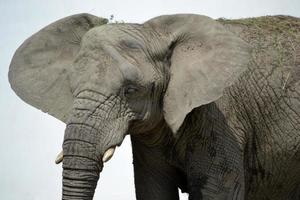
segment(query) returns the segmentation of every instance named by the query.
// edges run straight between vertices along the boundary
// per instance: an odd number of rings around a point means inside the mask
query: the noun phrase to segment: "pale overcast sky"
[[[98,0],[53,0],[49,1],[35,0],[0,0],[0,37],[0,137],[0,199],[7,200],[46,200],[61,199],[61,165],[55,165],[54,160],[62,145],[64,129],[64,124],[50,116],[22,102],[13,92],[8,84],[7,75],[10,60],[15,50],[24,40],[43,27],[56,20],[69,15],[85,12],[108,18],[113,14],[116,20],[123,20],[127,22],[143,22],[153,17],[164,14],[183,13],[190,13],[201,14],[216,18],[222,17],[231,18],[250,17],[266,15],[283,14],[296,16],[300,17],[300,0],[294,0],[207,0],[153,0],[149,1],[137,0],[126,0],[121,1],[113,0],[102,1]],[[132,158],[129,137],[116,152],[114,157],[105,167],[100,179],[94,199],[121,200],[130,200],[135,199],[133,177]],[[182,195],[181,199],[187,199],[186,195]]]

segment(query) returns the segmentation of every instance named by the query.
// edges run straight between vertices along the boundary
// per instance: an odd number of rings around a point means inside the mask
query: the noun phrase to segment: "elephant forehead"
[[[108,25],[103,25],[92,29],[85,34],[83,38],[83,43],[94,44],[100,43],[104,41],[111,42],[113,43],[116,42],[128,39],[132,39],[142,41],[144,40],[143,34],[144,36],[145,32],[140,25],[132,24],[106,24]]]
[[[131,52],[131,48],[124,47],[122,42],[127,39],[132,41],[142,36],[135,31],[140,28],[134,28],[130,25],[123,25],[119,26],[113,25],[104,25],[99,27],[94,28],[87,33],[84,37],[81,46],[80,54],[77,57],[77,65],[81,70],[85,68],[90,68],[91,71],[98,71],[98,74],[104,74],[107,70],[113,73],[121,73],[123,79],[135,82],[137,80],[146,83],[154,81],[156,72],[152,63],[146,58],[147,56],[142,49],[149,47],[143,43],[146,41],[140,42],[140,50],[134,49]],[[91,64],[94,66],[91,70]],[[114,69],[107,69],[112,68]]]

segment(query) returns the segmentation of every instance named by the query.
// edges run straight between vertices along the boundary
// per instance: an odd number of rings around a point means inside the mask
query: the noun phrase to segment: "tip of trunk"
[[[92,200],[94,195],[98,180],[100,171],[99,166],[96,166],[95,162],[88,159],[74,156],[75,157],[65,157],[63,161],[63,191],[62,199],[65,200]],[[72,164],[76,163],[76,165]]]

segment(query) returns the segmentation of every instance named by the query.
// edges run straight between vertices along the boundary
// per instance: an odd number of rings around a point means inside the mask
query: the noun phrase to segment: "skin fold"
[[[87,14],[79,14],[62,19],[49,25],[25,41],[16,52],[10,65],[9,78],[12,88],[26,102],[50,114],[66,123],[63,146],[63,189],[62,200],[92,200],[103,165],[103,161],[112,156],[114,147],[121,145],[125,136],[130,135],[132,142],[136,195],[137,200],[179,200],[178,189],[189,194],[189,200],[241,200],[245,199],[254,200],[295,200],[300,199],[300,19],[287,16],[273,16],[236,20],[221,19],[215,20],[200,15],[184,14],[159,16],[141,24],[122,23],[118,24],[107,24],[107,20]]]

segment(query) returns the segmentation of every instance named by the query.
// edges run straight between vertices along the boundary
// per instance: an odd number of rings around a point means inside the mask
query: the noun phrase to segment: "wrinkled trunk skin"
[[[96,130],[91,130],[85,126],[75,125],[68,125],[68,126],[65,132],[65,138],[63,146],[64,155],[63,166],[63,200],[71,199],[90,200],[93,198],[94,192],[99,178],[99,174],[102,169],[102,165],[101,161],[96,155],[96,147],[95,140]],[[86,137],[87,133],[90,137]]]
[[[63,192],[62,199],[65,200],[92,200],[100,173],[103,167],[102,158],[105,151],[112,146],[120,145],[127,131],[128,121],[126,114],[117,111],[122,110],[120,102],[113,101],[109,101],[109,97],[102,101],[100,97],[95,98],[95,94],[93,98],[89,97],[83,96],[75,100],[75,105],[66,129],[63,145],[64,158],[63,161]],[[99,102],[95,101],[96,98]],[[115,96],[114,99],[118,99]]]

